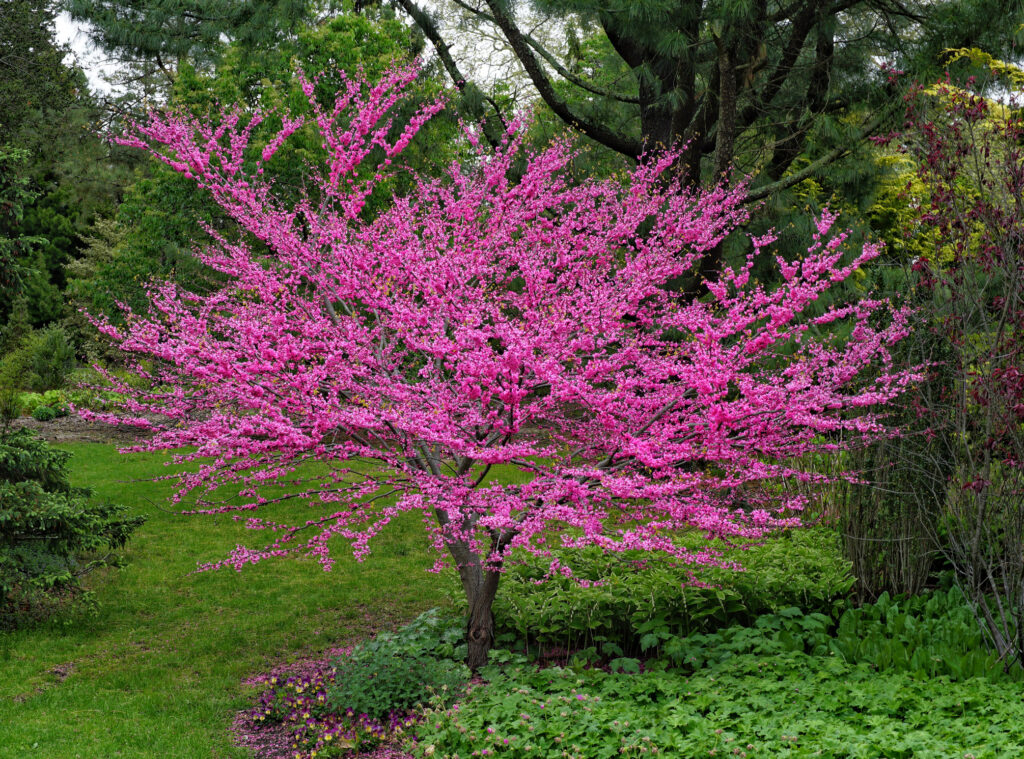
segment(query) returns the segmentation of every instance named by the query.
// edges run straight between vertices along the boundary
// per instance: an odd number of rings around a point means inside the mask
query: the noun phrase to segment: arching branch
[[[412,0],[394,0],[394,2],[404,10],[432,44],[446,71],[458,90],[463,96],[463,102],[469,111],[472,118],[484,124],[484,135],[491,147],[498,147],[501,137],[489,123],[487,116],[481,104],[484,100],[478,88],[467,79],[452,56],[451,48],[443,38],[433,18]],[[492,99],[488,99],[500,124],[507,123]]]
[[[490,9],[496,25],[501,29],[515,54],[520,61],[541,97],[551,110],[565,122],[592,139],[619,153],[635,159],[643,152],[640,142],[613,131],[601,124],[587,120],[573,110],[556,92],[552,83],[514,20],[500,2],[493,0],[485,0]]]
[[[592,94],[620,102],[639,105],[639,97],[622,95],[597,86],[574,74],[564,67],[558,59],[531,35],[526,33],[521,33],[527,44],[551,66],[557,74],[567,81]],[[455,4],[478,17],[497,26],[497,22],[493,16],[473,7],[462,0],[452,0]]]

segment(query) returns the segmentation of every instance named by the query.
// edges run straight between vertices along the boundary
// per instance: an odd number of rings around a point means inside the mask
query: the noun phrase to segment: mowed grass
[[[384,530],[366,561],[357,564],[343,543],[336,547],[337,564],[329,574],[311,560],[267,561],[243,570],[194,573],[197,563],[221,559],[237,544],[264,545],[270,533],[247,530],[228,516],[182,516],[169,510],[167,500],[174,487],[168,482],[131,482],[166,473],[165,456],[154,454],[120,455],[112,445],[77,444],[61,446],[74,454],[71,465],[75,484],[93,486],[98,497],[122,503],[148,518],[127,546],[128,568],[93,573],[88,580],[100,605],[98,616],[0,636],[0,758],[51,757],[55,759],[237,757],[248,755],[232,745],[229,728],[235,713],[248,705],[254,690],[241,681],[279,663],[318,654],[327,649],[400,624],[426,608],[443,604],[451,579],[427,571],[435,558],[417,514],[407,514]],[[275,516],[304,520],[318,512],[294,503],[278,509]]]

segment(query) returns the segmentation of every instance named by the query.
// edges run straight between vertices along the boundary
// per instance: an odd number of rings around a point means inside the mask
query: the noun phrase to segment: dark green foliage
[[[56,12],[53,0],[4,0],[3,12],[0,16],[0,144],[15,141],[18,132],[48,112],[58,112],[67,106],[74,97],[74,88],[79,82],[72,71],[62,64],[67,51],[53,42],[53,24]]]
[[[52,407],[44,405],[39,405],[31,413],[32,417],[38,421],[44,422],[51,421],[58,417],[58,412]]]
[[[35,193],[31,192],[25,172],[25,165],[29,155],[27,151],[0,144],[0,299],[5,305],[14,301],[15,296],[20,293],[32,269],[25,264],[35,247],[41,244],[42,239],[24,234],[23,226],[25,205],[35,199]]]
[[[53,21],[58,8],[54,0],[7,0],[0,15],[0,350],[11,351],[28,327],[42,327],[64,316],[65,266],[77,257],[83,245],[83,234],[99,213],[112,213],[124,176],[125,165],[117,158],[124,152],[114,151],[97,135],[105,115],[90,94],[83,72],[63,62],[68,50],[55,42]]]
[[[75,366],[75,351],[64,328],[53,326],[32,337],[28,344],[31,357],[32,389],[38,392],[46,392],[64,387],[71,372]]]
[[[80,583],[80,577],[91,568],[117,562],[110,552],[122,547],[130,535],[144,520],[140,517],[127,517],[125,506],[91,503],[89,491],[69,485],[67,465],[70,454],[52,448],[28,430],[20,429],[0,435],[0,628],[11,628],[48,617],[71,602],[89,599]]]
[[[0,435],[4,434],[10,422],[20,416],[22,411],[24,402],[21,390],[30,367],[30,356],[26,349],[22,348],[13,351],[0,358]]]
[[[339,714],[350,708],[356,714],[365,714],[375,720],[384,720],[393,711],[403,712],[433,700],[449,704],[459,696],[470,675],[465,665],[451,660],[440,660],[425,656],[410,655],[396,656],[378,652],[363,655],[356,659],[340,659],[336,662],[334,683],[327,692],[329,706]]]
[[[418,704],[426,704],[429,700],[446,705],[450,704],[460,695],[470,673],[461,660],[465,658],[464,630],[461,623],[439,617],[436,610],[430,610],[394,634],[383,634],[356,647],[349,656],[340,657],[334,661],[333,683],[327,688],[327,702],[330,708],[339,713],[350,709],[356,714],[365,714],[374,720],[383,720],[393,712],[403,713]]]
[[[732,626],[710,633],[668,638],[661,643],[662,658],[646,662],[650,669],[678,668],[693,671],[723,663],[733,657],[748,654],[769,657],[795,651],[814,656],[838,655],[851,664],[868,664],[880,671],[903,672],[918,680],[945,677],[954,682],[983,677],[995,681],[1024,679],[1024,669],[1018,666],[1005,670],[999,659],[987,649],[970,608],[960,591],[956,588],[896,601],[883,594],[876,603],[849,609],[839,618],[838,626],[830,616],[818,613],[808,614],[794,607],[758,617],[751,626]]]
[[[859,195],[872,181],[872,166],[863,160],[864,133],[883,126],[886,116],[896,116],[895,102],[879,64],[883,61],[922,77],[941,70],[943,49],[978,45],[1000,53],[1012,49],[1013,32],[1023,17],[1017,0],[910,0],[894,4],[855,0],[838,4],[807,0],[686,0],[669,3],[658,0],[548,0],[528,5],[482,0],[464,14],[487,33],[505,38],[549,112],[544,119],[585,135],[609,150],[630,157],[676,142],[688,143],[680,168],[694,184],[716,182],[730,167],[739,175],[753,175],[753,185],[781,190],[787,175],[828,175],[837,184],[853,185]],[[413,0],[398,2],[426,33],[432,25],[430,14],[417,13]],[[835,176],[825,167],[851,152],[858,154]],[[466,75],[455,60],[447,69],[453,80]],[[493,119],[501,100],[479,111]]]
[[[97,0],[73,0],[67,4],[73,18],[89,22],[93,41],[104,49],[130,60],[145,59],[154,61],[166,71],[168,66],[183,60],[209,65],[230,39],[238,41],[248,48],[271,48],[283,41],[298,19],[306,17],[312,7],[304,0],[148,0],[121,3]]]
[[[605,555],[596,549],[558,552],[565,564],[572,567],[577,578],[601,584],[583,588],[575,579],[556,576],[539,585],[533,582],[544,575],[547,564],[533,558],[525,563],[509,562],[494,605],[496,633],[504,642],[524,641],[542,648],[591,649],[604,656],[658,656],[666,640],[735,624],[748,624],[764,613],[795,606],[835,616],[843,610],[853,581],[832,530],[810,529],[794,531],[760,545],[732,552],[728,557],[748,568],[745,572],[704,568],[694,577],[690,568],[654,562],[642,554]]]

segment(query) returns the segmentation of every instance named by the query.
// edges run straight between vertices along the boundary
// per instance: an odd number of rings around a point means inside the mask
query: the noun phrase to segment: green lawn
[[[99,615],[66,626],[22,631],[0,639],[0,758],[42,757],[96,759],[114,757],[173,759],[246,756],[232,745],[227,729],[236,711],[247,706],[253,691],[240,681],[279,662],[315,654],[384,627],[394,627],[426,608],[443,603],[447,579],[426,571],[434,557],[416,515],[410,514],[381,533],[371,557],[359,565],[341,546],[334,570],[327,574],[313,561],[269,561],[237,573],[229,570],[192,574],[197,562],[221,559],[238,542],[261,546],[268,534],[248,531],[227,517],[181,516],[168,511],[169,483],[127,482],[164,473],[163,456],[152,454],[121,455],[110,445],[78,444],[62,446],[75,454],[72,465],[74,483],[94,487],[98,497],[124,503],[149,518],[128,544],[129,567],[95,574],[88,579],[100,604]],[[301,520],[309,508],[292,505],[282,510]]]

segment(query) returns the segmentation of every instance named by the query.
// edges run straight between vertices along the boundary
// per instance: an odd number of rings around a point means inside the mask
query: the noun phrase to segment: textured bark
[[[469,603],[469,615],[467,625],[467,643],[468,647],[467,664],[473,673],[487,664],[489,652],[494,643],[494,621],[492,609],[500,577],[499,571],[479,571],[478,583],[472,596],[466,596]]]
[[[486,664],[494,639],[494,624],[492,608],[501,577],[500,567],[486,566],[480,556],[472,550],[466,541],[455,539],[446,544],[456,564],[467,602],[468,609],[467,632],[467,643],[468,647],[467,664],[474,673]],[[501,557],[511,538],[511,534],[492,535],[491,554]],[[446,517],[442,525],[447,522]]]

